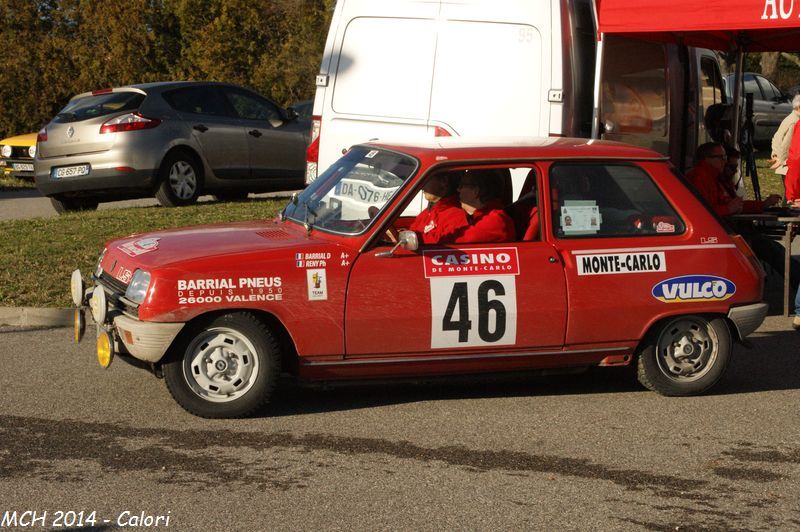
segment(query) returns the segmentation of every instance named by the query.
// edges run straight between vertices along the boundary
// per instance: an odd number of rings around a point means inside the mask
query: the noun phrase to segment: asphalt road
[[[160,380],[117,360],[105,371],[94,362],[92,339],[78,346],[70,343],[70,330],[0,331],[0,513],[38,511],[50,528],[61,511],[96,512],[96,530],[116,529],[117,518],[130,525],[130,515],[162,516],[174,530],[439,530],[443,529],[624,530],[800,530],[800,335],[788,329],[786,318],[772,317],[752,338],[753,349],[736,346],[733,363],[713,394],[694,398],[665,398],[641,389],[626,369],[597,370],[585,374],[494,379],[451,379],[324,388],[302,387],[286,379],[268,416],[245,420],[201,420],[180,410]]]
[[[0,220],[21,219],[43,217],[50,218],[58,216],[49,199],[41,196],[37,190],[33,189],[12,190],[0,191]],[[99,210],[135,207],[144,207],[160,205],[154,198],[140,199],[101,203],[98,208]],[[251,197],[287,197],[291,195],[291,191],[281,192],[257,194],[251,194]],[[213,201],[213,196],[201,196],[199,202]]]

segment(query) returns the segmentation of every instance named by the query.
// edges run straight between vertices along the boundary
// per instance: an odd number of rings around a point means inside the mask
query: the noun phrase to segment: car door
[[[225,88],[226,95],[241,121],[247,140],[249,155],[250,177],[255,179],[268,178],[300,178],[304,175],[305,163],[306,136],[297,121],[289,121],[279,107],[274,103],[251,92],[236,88]]]
[[[164,95],[164,99],[179,112],[181,119],[191,127],[193,137],[201,149],[202,154],[215,176],[221,178],[240,178],[249,176],[248,147],[244,130],[238,118],[234,116],[233,110],[217,86],[191,86],[173,91]]]
[[[756,133],[755,138],[758,142],[765,141],[769,141],[776,131],[785,117],[792,112],[792,106],[786,99],[780,90],[769,81],[762,76],[754,76],[760,86],[764,101],[758,102],[759,117],[755,122]]]
[[[399,249],[389,256],[384,253],[391,249],[389,243],[382,243],[360,254],[355,261],[348,284],[345,318],[346,330],[346,357],[361,358],[401,355],[428,357],[470,355],[494,353],[530,353],[535,351],[560,349],[564,341],[567,310],[565,275],[559,255],[551,244],[540,240],[526,242],[512,242],[442,246],[438,245],[422,246],[415,252]]]

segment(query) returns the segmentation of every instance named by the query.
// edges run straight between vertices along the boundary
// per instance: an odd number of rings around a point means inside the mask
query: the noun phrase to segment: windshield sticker
[[[308,300],[327,300],[327,274],[325,269],[308,269],[307,271],[308,295]]]
[[[578,275],[591,275],[637,273],[660,272],[666,271],[665,253],[661,252],[637,253],[603,254],[583,255],[576,257]]]
[[[706,275],[688,275],[668,279],[660,282],[653,287],[652,292],[653,297],[666,303],[701,302],[726,300],[733,296],[737,289],[733,282],[725,278]]]
[[[483,275],[518,275],[520,270],[517,252],[517,248],[477,248],[479,249],[461,250],[444,249],[440,250],[423,250],[425,278],[448,276]]]
[[[369,158],[370,159],[375,157],[379,152],[378,150],[370,150],[365,156],[365,158]]]
[[[177,281],[177,292],[178,304],[186,306],[213,303],[236,303],[274,301],[283,301],[282,277],[244,277],[236,278],[182,279]]]
[[[145,238],[123,244],[117,247],[130,256],[136,256],[156,250],[158,247],[158,242],[161,238],[155,237]]]
[[[323,268],[327,266],[327,261],[331,259],[331,253],[296,253],[295,258],[296,268]]]

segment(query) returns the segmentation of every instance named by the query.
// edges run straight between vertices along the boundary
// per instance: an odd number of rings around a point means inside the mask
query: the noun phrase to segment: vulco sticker
[[[308,300],[327,300],[327,274],[325,269],[308,269],[307,271],[308,293]]]
[[[131,256],[136,256],[156,250],[158,246],[159,237],[155,237],[153,238],[147,238],[125,243],[117,248]]]
[[[600,254],[576,256],[578,275],[616,274],[631,273],[660,272],[666,271],[665,252],[651,252],[646,253]]]
[[[733,296],[736,290],[736,286],[732,281],[720,277],[704,275],[688,275],[665,280],[655,285],[652,290],[652,295],[660,301],[668,303],[716,301],[723,301]]]

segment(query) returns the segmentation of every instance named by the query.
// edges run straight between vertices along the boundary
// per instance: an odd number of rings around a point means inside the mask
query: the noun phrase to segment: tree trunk
[[[761,73],[768,79],[777,84],[778,72],[778,61],[780,56],[780,52],[763,52],[760,59]]]

